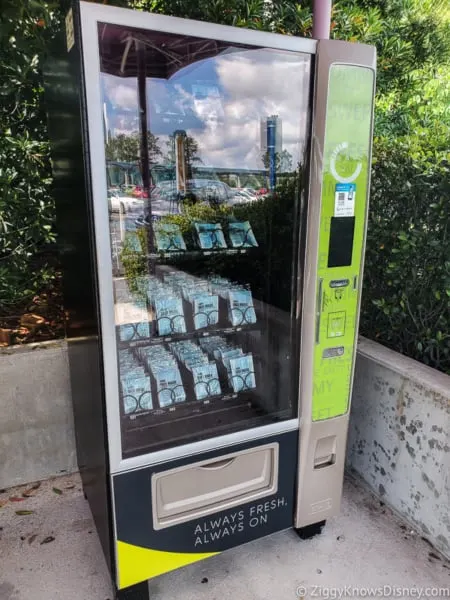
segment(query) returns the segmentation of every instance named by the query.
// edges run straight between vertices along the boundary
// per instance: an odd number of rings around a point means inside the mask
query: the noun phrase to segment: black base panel
[[[322,530],[326,523],[325,520],[303,527],[299,528],[295,528],[296,533],[301,539],[306,540],[321,534]]]
[[[293,527],[294,516],[298,431],[294,430],[262,439],[254,440],[219,449],[116,475],[113,479],[117,540],[139,547],[168,552],[183,553],[197,553],[220,552],[275,532]],[[152,505],[152,474],[188,465],[203,460],[218,460],[230,453],[266,445],[271,443],[278,443],[279,447],[278,484],[276,493],[202,517],[198,517],[186,522],[164,528],[158,531],[153,530]]]
[[[117,592],[116,593],[116,600],[150,600],[148,582],[143,582],[138,584]]]

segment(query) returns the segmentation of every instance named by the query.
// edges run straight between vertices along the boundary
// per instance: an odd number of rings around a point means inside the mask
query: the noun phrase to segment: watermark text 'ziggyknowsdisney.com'
[[[348,585],[339,587],[329,587],[318,585],[299,585],[296,589],[296,594],[297,598],[321,598],[325,600],[334,600],[344,598],[412,598],[416,599],[439,598],[450,598],[450,586],[446,587],[407,587],[391,585],[386,584],[382,586],[372,586],[360,587]]]

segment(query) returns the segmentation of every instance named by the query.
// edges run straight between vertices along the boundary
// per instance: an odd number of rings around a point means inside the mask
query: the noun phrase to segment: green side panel
[[[336,417],[346,413],[349,405],[352,368],[356,341],[356,326],[362,275],[361,271],[367,210],[374,86],[374,70],[365,67],[335,64],[330,68],[324,148],[324,164],[322,184],[321,210],[316,307],[316,322],[314,356],[314,374],[312,416],[314,421]]]

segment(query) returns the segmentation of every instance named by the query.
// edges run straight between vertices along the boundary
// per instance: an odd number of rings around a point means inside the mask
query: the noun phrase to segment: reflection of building
[[[261,144],[261,149],[262,153],[266,153],[268,149],[268,132],[272,127],[275,132],[275,152],[280,153],[282,149],[282,119],[276,115],[272,115],[265,118],[261,118],[260,122]]]
[[[142,186],[142,177],[139,168],[137,164],[118,161],[107,161],[107,182],[108,188],[126,186]]]
[[[263,187],[267,173],[265,169],[230,168],[210,167],[196,165],[192,170],[192,176],[197,179],[205,179],[222,181],[233,187],[250,187],[259,188]],[[108,187],[132,185],[142,186],[142,177],[139,168],[137,164],[111,160],[107,162],[107,171]],[[155,185],[159,185],[163,182],[175,182],[176,178],[175,167],[173,164],[156,164],[151,166],[151,171],[152,179]]]
[[[232,187],[247,187],[259,188],[264,187],[267,174],[266,169],[258,169],[238,168],[232,167],[228,168],[220,167],[211,167],[196,165],[192,169],[192,176],[197,179],[207,179],[211,180],[215,179],[226,183]],[[151,166],[151,172],[153,181],[157,185],[163,181],[175,181],[175,166],[168,164],[160,164]]]
[[[282,149],[282,122],[278,115],[272,115],[260,120],[261,136],[261,149],[264,157],[267,157],[267,165],[269,172],[269,188],[274,189],[276,185],[276,156],[280,154]]]

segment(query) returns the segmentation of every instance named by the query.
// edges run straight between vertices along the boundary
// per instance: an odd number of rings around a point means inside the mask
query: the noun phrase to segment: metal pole
[[[269,163],[269,188],[271,192],[275,191],[276,183],[276,119],[273,117],[269,117],[267,120],[267,147]]]
[[[148,196],[144,198],[145,214],[149,222],[148,231],[148,249],[150,253],[153,252],[152,208],[151,201],[151,194],[150,190],[151,180],[149,159],[148,136],[147,102],[146,83],[146,64],[145,47],[142,42],[136,40],[137,62],[137,72],[138,94],[140,122],[140,163],[144,194]]]
[[[332,0],[314,0],[313,9],[313,26],[312,37],[315,39],[329,39],[330,35],[331,12],[332,4]]]

